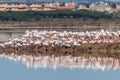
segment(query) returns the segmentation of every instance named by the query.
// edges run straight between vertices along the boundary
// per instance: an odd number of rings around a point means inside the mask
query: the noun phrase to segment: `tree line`
[[[108,14],[105,12],[95,12],[84,10],[79,10],[75,11],[69,10],[56,10],[52,11],[22,11],[24,12],[20,11],[14,11],[0,12],[0,20],[11,21],[33,21],[31,20],[35,21],[40,20],[42,18],[83,18],[88,19],[86,18],[95,19],[112,19],[113,14],[112,16],[112,14]]]

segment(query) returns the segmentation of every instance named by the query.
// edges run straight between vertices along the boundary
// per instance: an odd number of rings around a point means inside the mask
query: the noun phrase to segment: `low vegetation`
[[[105,12],[93,12],[85,10],[71,11],[73,10],[56,10],[54,11],[30,11],[20,12],[14,11],[0,12],[0,21],[38,21],[42,18],[82,18],[84,20],[88,19],[92,19],[96,20],[97,19],[111,19],[113,18],[113,14],[108,14]]]

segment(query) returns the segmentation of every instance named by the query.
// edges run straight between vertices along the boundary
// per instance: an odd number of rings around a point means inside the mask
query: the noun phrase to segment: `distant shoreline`
[[[39,21],[0,21],[0,27],[1,31],[3,29],[108,29],[106,28],[111,29],[109,28],[114,29],[116,29],[114,28],[119,29],[120,27],[120,20],[105,20],[107,19],[98,20],[94,21],[96,20],[89,20],[91,19],[84,21],[80,18],[76,19],[78,18],[62,18],[64,19],[60,18],[51,18],[53,19],[48,18],[44,18]]]

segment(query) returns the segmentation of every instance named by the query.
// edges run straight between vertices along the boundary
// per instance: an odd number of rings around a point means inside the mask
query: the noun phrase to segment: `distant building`
[[[52,2],[54,3],[50,3],[55,7],[56,7],[60,5],[60,3],[58,2]]]
[[[116,8],[112,8],[108,3],[102,2],[98,2],[92,3],[91,6],[90,4],[88,9],[87,6],[83,4],[81,4],[79,5],[73,2],[67,2],[69,3],[65,2],[67,3],[51,2],[53,3],[49,3],[35,4],[28,5],[26,4],[0,4],[0,11],[10,11],[8,10],[15,11],[26,11],[30,10],[35,11],[43,11],[58,10],[83,10],[81,9],[95,11],[102,12],[106,11],[111,12],[113,11],[114,12],[120,11],[120,4],[116,4]]]
[[[89,10],[94,11],[102,12],[107,11],[111,11],[112,9],[112,7],[107,3],[101,2],[98,2],[94,3],[89,6]]]
[[[117,11],[120,11],[120,4],[116,4],[116,7]]]
[[[7,7],[8,9],[8,4],[0,4],[0,11],[8,11],[8,10]]]
[[[57,9],[75,9],[75,4],[72,2],[68,2],[70,3],[65,3],[65,6],[57,6]]]
[[[56,8],[57,6],[52,5],[54,4],[48,3],[50,4],[47,3],[45,4],[44,5],[44,9],[45,11],[56,10]]]
[[[30,10],[37,11],[42,10],[42,5],[40,4],[33,4],[29,6]]]
[[[21,4],[17,5],[11,4],[13,5],[9,5],[10,10],[13,11],[25,11],[30,10],[28,8],[30,7],[26,4]]]
[[[42,11],[40,10],[44,11],[42,10],[46,11],[55,10],[57,8],[51,3],[46,3],[44,4],[33,4],[29,6],[30,10],[37,11]]]
[[[18,4],[20,5],[14,4],[0,4],[0,11],[7,11],[11,10],[12,11],[26,11],[28,9],[28,5],[24,4]]]
[[[84,9],[87,10],[88,9],[85,5],[81,4],[80,4],[78,8],[78,10]]]

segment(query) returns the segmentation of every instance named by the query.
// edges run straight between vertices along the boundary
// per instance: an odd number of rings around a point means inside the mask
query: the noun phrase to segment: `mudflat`
[[[116,20],[102,19],[97,20],[89,19],[85,20],[78,18],[41,18],[40,20],[36,21],[0,21],[0,27],[1,29],[8,28],[8,29],[13,28],[64,28],[62,29],[70,28],[74,28],[89,29],[104,29],[109,28],[107,29],[112,28],[120,28],[120,20]]]

